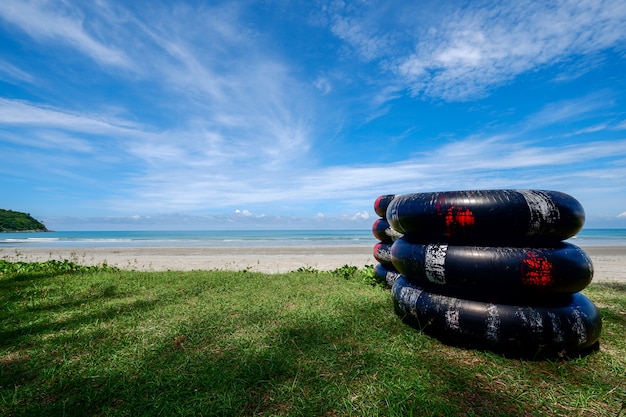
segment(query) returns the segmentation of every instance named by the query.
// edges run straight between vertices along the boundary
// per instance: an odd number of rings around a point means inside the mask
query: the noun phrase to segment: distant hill
[[[43,223],[35,219],[28,214],[11,210],[0,209],[0,232],[40,232],[49,231]]]

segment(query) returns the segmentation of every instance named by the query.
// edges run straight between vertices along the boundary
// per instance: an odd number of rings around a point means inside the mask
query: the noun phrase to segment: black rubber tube
[[[385,218],[381,218],[376,220],[373,224],[372,228],[372,232],[374,236],[378,240],[383,242],[388,243],[392,242],[403,235],[396,231],[390,226],[388,222]]]
[[[392,244],[390,243],[379,242],[374,245],[373,251],[373,255],[376,260],[384,265],[392,266],[391,250]]]
[[[389,204],[385,216],[392,228],[401,233],[410,234],[414,240],[424,242],[436,242],[482,244],[492,245],[523,241],[557,241],[564,240],[577,234],[584,224],[585,216],[583,208],[577,200],[567,194],[555,191],[533,190],[484,190],[482,191],[457,191],[408,194],[396,196]]]
[[[446,291],[460,293],[479,293],[492,294],[505,292],[511,294],[521,291],[544,294],[549,293],[572,293],[580,291],[589,285],[593,277],[593,267],[591,259],[583,250],[576,246],[565,242],[560,242],[553,246],[544,248],[536,247],[501,247],[459,246],[444,244],[414,244],[403,238],[399,238],[392,245],[391,256],[394,267],[416,284],[446,287]]]
[[[389,204],[396,196],[396,194],[390,194],[386,195],[382,195],[377,198],[374,203],[374,210],[377,215],[384,218]]]
[[[601,318],[594,304],[581,293],[574,293],[550,304],[522,305],[494,304],[458,298],[427,291],[408,281],[402,274],[394,283],[391,291],[396,312],[406,323],[448,344],[493,351],[508,356],[533,358],[554,357],[564,355],[581,354],[597,345],[602,326]]]
[[[380,263],[377,263],[374,268],[374,275],[377,280],[384,283],[389,287],[392,287],[396,279],[402,275],[392,267],[394,266],[384,265]]]

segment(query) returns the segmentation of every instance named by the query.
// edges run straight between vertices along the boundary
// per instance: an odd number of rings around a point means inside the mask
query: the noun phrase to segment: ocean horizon
[[[69,231],[0,233],[0,249],[33,247],[42,248],[121,247],[175,247],[274,246],[373,246],[377,241],[370,228],[356,230],[209,230],[199,231],[193,230],[169,231]],[[579,246],[626,246],[626,229],[583,229],[579,234],[566,241]]]
[[[361,245],[366,246],[374,244],[375,240],[370,230],[201,230],[166,230],[164,231],[64,231],[42,232],[23,232],[0,234],[0,248],[38,247],[43,248],[68,247],[180,247],[267,246]]]

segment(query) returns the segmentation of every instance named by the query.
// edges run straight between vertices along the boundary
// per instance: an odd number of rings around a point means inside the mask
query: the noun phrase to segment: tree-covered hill
[[[28,213],[24,213],[11,210],[0,209],[0,232],[9,232],[32,231],[48,231],[45,225],[32,217]]]

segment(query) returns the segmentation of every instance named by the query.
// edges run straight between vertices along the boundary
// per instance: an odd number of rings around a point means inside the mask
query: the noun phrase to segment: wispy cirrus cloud
[[[424,40],[417,43],[414,53],[398,62],[398,72],[408,82],[415,94],[439,97],[449,100],[462,99],[484,94],[487,89],[507,81],[524,72],[557,62],[567,56],[587,54],[617,45],[624,40],[625,35],[619,28],[626,24],[626,9],[617,1],[567,1],[558,3],[523,1],[510,4],[474,3],[469,7],[449,16]]]
[[[137,131],[138,125],[130,121],[103,115],[90,114],[86,113],[82,114],[78,112],[39,105],[20,100],[15,100],[0,98],[0,123],[7,125],[54,128],[87,133],[112,133],[123,134]]]
[[[573,55],[588,56],[592,61],[597,59],[596,52],[613,47],[622,48],[626,35],[622,29],[626,24],[626,9],[619,0],[596,0],[547,2],[525,1],[503,2],[480,1],[463,4],[447,3],[436,8],[376,1],[357,9],[331,1],[326,8],[329,14],[328,23],[335,34],[357,52],[358,56],[367,61],[375,60],[397,76],[414,95],[454,101],[480,97],[492,88],[500,85],[523,73],[556,63]],[[393,29],[380,23],[393,21]],[[578,76],[584,73],[584,66],[579,66]]]
[[[245,165],[247,158],[269,168],[300,157],[309,149],[309,128],[307,120],[310,103],[303,86],[295,80],[285,59],[270,51],[274,49],[266,38],[253,30],[241,31],[241,7],[236,2],[225,5],[196,9],[181,7],[174,10],[177,19],[170,18],[169,10],[154,10],[149,22],[136,20],[132,23],[145,35],[145,50],[142,54],[154,60],[144,76],[162,83],[168,96],[172,96],[179,107],[174,111],[183,115],[184,125],[177,129],[182,147],[212,149],[208,156],[216,153]],[[139,154],[148,155],[137,148]]]
[[[570,191],[582,190],[594,186],[600,178],[610,179],[611,184],[618,176],[626,174],[626,170],[613,162],[626,155],[626,140],[614,141],[596,141],[581,145],[555,146],[548,144],[516,141],[512,136],[485,138],[468,138],[442,146],[426,154],[386,164],[370,164],[363,166],[348,164],[306,171],[285,172],[277,176],[260,171],[256,176],[242,170],[237,174],[208,174],[197,176],[190,182],[187,178],[195,172],[188,166],[175,170],[170,169],[162,174],[136,179],[133,195],[139,195],[137,210],[146,209],[147,202],[158,200],[163,208],[201,208],[210,204],[213,208],[239,206],[246,206],[254,210],[271,203],[278,207],[316,202],[332,205],[332,201],[354,202],[354,208],[371,206],[371,201],[376,195],[391,192],[413,192],[452,189],[523,187],[553,188]],[[130,204],[125,198],[119,204]],[[596,167],[599,161],[603,168]]]
[[[4,60],[0,59],[0,79],[15,80],[32,84],[37,84],[38,82],[36,77],[29,73]]]
[[[48,40],[58,41],[78,50],[101,64],[128,68],[132,67],[131,61],[125,52],[100,40],[86,29],[88,19],[80,9],[72,7],[67,4],[62,4],[45,1],[37,1],[5,0],[0,5],[0,14],[4,19],[30,35],[33,39],[44,42]]]
[[[140,90],[129,84],[136,97],[154,98],[167,115],[166,119],[143,120],[143,126],[134,122],[136,110],[127,102],[121,118],[100,115],[107,110],[98,109],[97,103],[87,112],[73,110],[74,104],[68,101],[68,108],[47,106],[16,100],[0,99],[0,122],[29,130],[36,138],[40,129],[57,129],[82,134],[107,135],[109,152],[134,158],[138,163],[131,179],[161,185],[160,177],[164,169],[174,169],[169,177],[178,178],[178,167],[186,166],[181,182],[200,181],[203,187],[218,188],[230,182],[223,179],[237,172],[244,178],[257,176],[260,170],[277,171],[289,166],[295,160],[301,160],[310,147],[308,119],[311,106],[305,88],[292,77],[289,66],[281,56],[272,52],[273,47],[267,38],[251,29],[242,31],[241,7],[237,2],[197,8],[181,5],[157,4],[138,15],[121,6],[100,2],[84,8],[75,7],[68,3],[58,9],[47,2],[5,2],[0,8],[0,16],[41,43],[62,43],[104,65],[120,65],[135,69],[133,75],[120,74],[119,79],[124,84],[138,77],[143,84]],[[189,201],[180,195],[179,201]],[[91,14],[99,18],[91,20]]]

